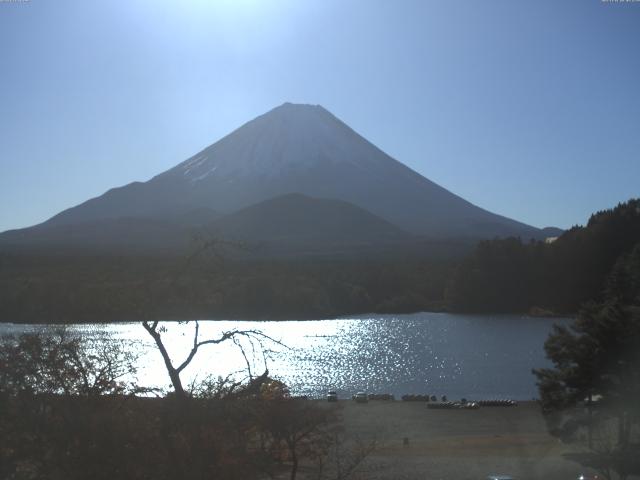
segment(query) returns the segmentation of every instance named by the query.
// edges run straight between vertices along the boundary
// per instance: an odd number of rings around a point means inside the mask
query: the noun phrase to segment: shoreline
[[[577,313],[569,314],[563,314],[551,312],[540,314],[529,312],[453,312],[441,309],[439,310],[421,310],[406,312],[375,312],[349,313],[340,315],[314,316],[291,316],[255,318],[237,317],[231,316],[212,318],[195,318],[181,319],[177,318],[163,319],[147,319],[151,322],[155,321],[173,323],[202,321],[200,322],[216,322],[231,321],[260,323],[265,322],[289,322],[293,321],[306,322],[333,320],[358,320],[365,319],[357,317],[383,317],[404,316],[422,314],[445,314],[457,316],[486,316],[490,317],[513,316],[518,316],[551,320],[552,319],[569,319],[577,317]],[[140,323],[145,320],[128,320],[73,321],[65,322],[54,321],[50,322],[20,322],[0,320],[0,325],[22,325],[55,326],[80,325],[104,325]]]

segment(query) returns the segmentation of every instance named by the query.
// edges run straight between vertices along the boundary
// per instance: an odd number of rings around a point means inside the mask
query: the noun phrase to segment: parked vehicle
[[[368,396],[366,392],[357,392],[353,397],[357,404],[358,403],[367,403],[368,401]]]
[[[327,394],[327,401],[330,402],[337,402],[338,400],[337,392],[335,391],[329,391]]]

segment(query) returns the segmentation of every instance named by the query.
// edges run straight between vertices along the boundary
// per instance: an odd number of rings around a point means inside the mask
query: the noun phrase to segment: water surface
[[[340,395],[349,396],[358,390],[394,394],[417,393],[474,399],[500,397],[527,400],[538,396],[532,369],[551,365],[544,356],[543,344],[554,322],[567,322],[563,320],[511,315],[459,315],[423,312],[409,315],[382,315],[312,321],[200,321],[200,338],[218,337],[226,330],[258,330],[281,343],[265,340],[262,345],[245,341],[241,343],[254,374],[260,374],[267,365],[271,375],[284,381],[294,393],[321,397],[328,390],[338,390]],[[162,359],[153,342],[140,323],[76,325],[69,328],[88,336],[107,336],[138,352],[138,382],[143,385],[169,389],[169,383]],[[203,379],[208,375],[223,376],[233,373],[238,377],[246,372],[246,361],[237,345],[227,342],[220,345],[202,347],[195,359],[183,372],[184,385]],[[175,364],[182,362],[190,350],[193,340],[194,322],[186,324],[163,323],[167,330],[162,336]],[[41,328],[36,325],[1,324],[0,333],[15,333]]]

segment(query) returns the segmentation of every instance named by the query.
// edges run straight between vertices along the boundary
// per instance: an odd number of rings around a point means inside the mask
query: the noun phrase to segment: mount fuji
[[[81,239],[76,232],[88,229],[96,232],[96,225],[118,225],[126,230],[133,223],[121,219],[140,219],[135,228],[138,233],[148,222],[154,225],[153,232],[162,231],[171,225],[182,228],[195,225],[224,224],[223,217],[274,198],[296,194],[317,199],[335,200],[352,204],[355,208],[349,211],[371,216],[366,223],[376,222],[411,235],[433,238],[461,238],[474,239],[510,236],[541,238],[546,236],[542,230],[482,209],[441,187],[383,152],[321,106],[286,103],[254,119],[185,161],[145,182],[136,182],[110,190],[98,197],[61,212],[38,226],[6,233],[0,236],[18,243],[34,235],[45,238],[54,230],[60,242],[70,228]],[[331,216],[331,208],[309,209],[310,217],[319,211]],[[276,202],[267,210],[272,212],[275,206],[288,202]]]

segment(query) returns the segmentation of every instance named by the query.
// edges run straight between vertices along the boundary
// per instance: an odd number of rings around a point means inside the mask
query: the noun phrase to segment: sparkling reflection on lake
[[[258,330],[283,344],[264,343],[269,351],[264,356],[271,376],[283,380],[295,394],[322,396],[329,390],[337,390],[340,396],[349,396],[359,390],[380,393],[392,393],[398,397],[406,393],[446,394],[450,398],[480,398],[507,397],[522,400],[538,397],[532,369],[550,365],[544,354],[543,344],[554,323],[567,320],[537,318],[513,315],[459,315],[423,312],[409,315],[381,315],[313,321],[200,321],[200,338],[217,337],[224,331],[250,329]],[[92,336],[108,335],[112,340],[120,342],[139,353],[137,381],[142,385],[169,388],[168,379],[162,359],[153,342],[139,322],[122,324],[78,325],[69,327],[83,335]],[[246,369],[245,357],[232,342],[219,345],[202,347],[195,359],[183,372],[184,385],[203,379],[208,375],[223,376]],[[166,322],[163,338],[175,365],[183,361],[192,345],[194,323],[182,324]],[[254,352],[245,341],[245,351],[251,362],[254,373],[263,373],[265,359],[257,344]],[[40,328],[36,325],[0,324],[0,333],[18,333]]]

